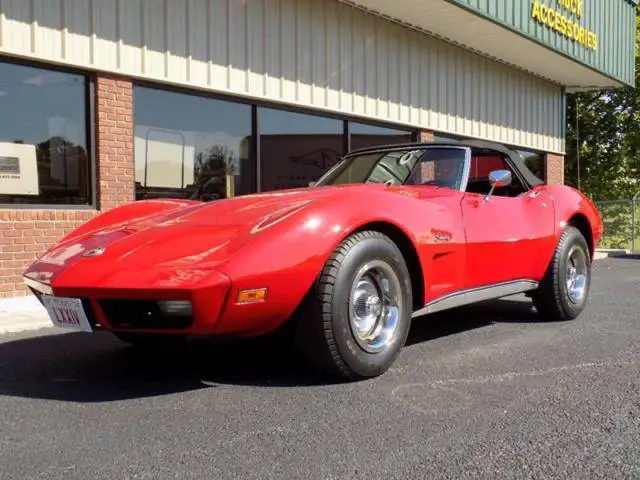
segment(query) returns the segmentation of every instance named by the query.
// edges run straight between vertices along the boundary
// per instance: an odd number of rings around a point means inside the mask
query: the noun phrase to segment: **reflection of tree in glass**
[[[195,191],[191,198],[205,200],[214,200],[227,197],[227,181],[235,174],[234,155],[234,151],[225,146],[219,145],[214,145],[204,152],[201,152],[196,155],[194,166],[194,183]]]

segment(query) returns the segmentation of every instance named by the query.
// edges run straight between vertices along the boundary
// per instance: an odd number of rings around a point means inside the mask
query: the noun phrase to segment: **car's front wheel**
[[[539,287],[532,295],[534,305],[542,318],[549,320],[571,320],[579,316],[587,304],[591,283],[591,261],[589,247],[582,233],[574,227],[569,226],[564,231],[559,241],[547,271]]]
[[[410,275],[402,253],[392,240],[378,231],[363,231],[350,236],[339,245],[325,265],[297,318],[296,327],[297,344],[309,360],[324,371],[351,380],[370,378],[384,373],[395,361],[406,341],[411,321],[412,309],[412,292]]]

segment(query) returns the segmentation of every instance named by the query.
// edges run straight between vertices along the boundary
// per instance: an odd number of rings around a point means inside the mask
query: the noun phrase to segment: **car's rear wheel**
[[[591,261],[589,247],[582,233],[574,227],[569,226],[564,231],[559,241],[547,271],[538,289],[531,295],[536,309],[542,318],[550,320],[571,320],[579,316],[584,309],[588,300],[591,282]]]
[[[311,362],[324,371],[351,380],[369,378],[383,374],[393,364],[406,341],[411,321],[412,307],[412,294],[410,274],[401,251],[388,237],[377,231],[363,231],[350,236],[340,244],[325,265],[309,295],[306,299],[296,321],[296,343]]]

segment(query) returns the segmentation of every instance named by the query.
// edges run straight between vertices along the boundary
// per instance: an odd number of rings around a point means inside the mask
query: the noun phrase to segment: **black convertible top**
[[[530,188],[544,183],[544,181],[537,177],[527,166],[524,159],[518,152],[507,147],[499,143],[488,141],[472,139],[465,139],[461,140],[439,140],[431,142],[412,142],[395,144],[381,145],[351,150],[344,158],[362,154],[388,150],[398,149],[434,146],[458,146],[474,148],[474,149],[489,150],[503,154],[519,176],[527,183]]]

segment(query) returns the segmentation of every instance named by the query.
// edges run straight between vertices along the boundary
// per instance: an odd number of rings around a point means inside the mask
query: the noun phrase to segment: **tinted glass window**
[[[291,188],[306,187],[311,181],[315,181],[335,164],[343,153],[343,121],[319,116],[262,108],[259,110],[261,177],[263,191]]]
[[[134,91],[135,161],[136,199],[157,198],[185,198],[212,200],[255,192],[255,162],[253,162],[251,106],[193,95],[137,86]]]
[[[388,128],[365,124],[360,123],[350,122],[349,126],[350,140],[350,146],[351,150],[362,148],[384,145],[411,142],[413,141],[413,133],[409,131]]]
[[[87,138],[86,99],[87,81],[84,76],[45,69],[0,62],[0,204],[90,205],[92,200],[91,164]]]

